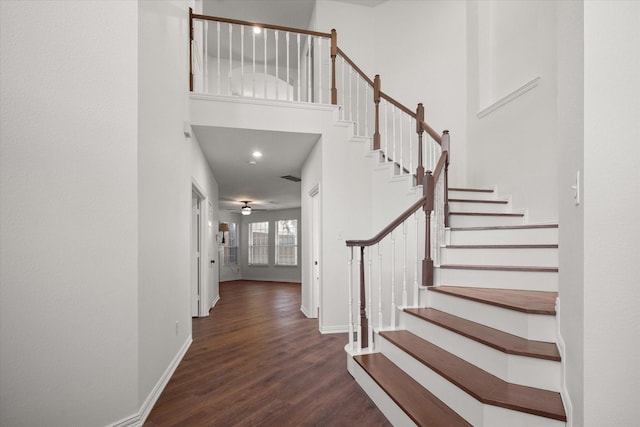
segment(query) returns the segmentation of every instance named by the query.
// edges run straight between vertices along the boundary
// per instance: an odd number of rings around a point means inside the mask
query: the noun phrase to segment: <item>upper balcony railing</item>
[[[351,272],[349,277],[350,313],[360,312],[359,321],[351,321],[350,343],[354,350],[367,347],[372,329],[372,300],[377,299],[379,306],[377,327],[395,326],[395,243],[394,230],[402,226],[406,256],[408,218],[422,209],[427,223],[420,232],[425,238],[415,249],[413,281],[409,279],[407,256],[401,257],[402,283],[402,305],[407,305],[411,292],[413,303],[417,304],[419,286],[432,286],[434,261],[438,264],[438,250],[444,239],[444,229],[448,224],[448,169],[450,158],[449,131],[439,134],[425,120],[425,110],[421,103],[413,111],[381,90],[380,75],[371,78],[338,46],[337,31],[322,32],[195,14],[190,10],[190,62],[189,85],[192,92],[222,96],[303,103],[332,104],[338,106],[341,120],[353,122],[356,136],[371,138],[371,148],[379,153],[379,161],[391,164],[395,174],[410,176],[415,184],[423,186],[424,196],[402,216],[385,228],[374,239],[363,241],[346,241],[350,251],[349,267],[354,268],[353,248],[359,247],[357,262],[360,277],[358,286],[353,286]],[[378,297],[373,296],[370,288],[372,280],[372,265],[381,262],[384,243],[391,240],[391,262],[394,266],[388,274],[391,279],[391,305],[389,320],[383,322],[382,295],[382,277],[384,269],[380,263],[378,277]],[[368,251],[368,261],[364,250],[375,246],[379,255],[375,258]],[[413,283],[414,291],[407,292],[408,282]],[[369,263],[369,275],[365,274],[365,262]],[[420,227],[416,218],[415,231],[416,236]]]

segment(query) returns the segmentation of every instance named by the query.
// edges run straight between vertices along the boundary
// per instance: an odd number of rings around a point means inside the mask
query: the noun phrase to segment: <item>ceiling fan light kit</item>
[[[241,211],[242,215],[243,215],[247,216],[251,214],[252,210],[252,209],[248,204],[248,202],[244,202],[244,206],[242,206]]]

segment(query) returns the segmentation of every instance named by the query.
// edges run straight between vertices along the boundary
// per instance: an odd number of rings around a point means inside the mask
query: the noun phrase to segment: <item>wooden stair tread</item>
[[[526,266],[511,266],[489,265],[475,265],[453,264],[443,264],[438,268],[445,269],[452,269],[475,270],[509,271],[536,272],[558,272],[558,267],[548,267]]]
[[[452,231],[466,231],[489,230],[504,230],[527,229],[533,229],[554,228],[558,228],[558,224],[540,224],[536,225],[519,225],[497,226],[484,226],[462,227],[455,227],[449,229]]]
[[[469,244],[467,245],[448,245],[444,247],[450,249],[558,249],[558,244],[496,244]]]
[[[407,308],[403,310],[407,313],[488,346],[505,353],[547,360],[557,361],[561,360],[557,347],[554,343],[530,340],[514,335],[465,319],[431,308]]]
[[[556,315],[555,305],[558,292],[504,289],[480,288],[449,286],[439,286],[437,287],[429,287],[428,290],[467,299],[508,309],[533,314]]]
[[[353,358],[370,376],[418,426],[440,427],[472,426],[435,396],[423,387],[392,362],[380,353],[364,354]]]
[[[566,421],[566,416],[561,398],[559,393],[516,384],[509,383],[440,348],[429,342],[405,330],[380,332],[380,335],[444,378],[483,403],[562,421]]]
[[[450,212],[449,215],[473,216],[490,216],[513,217],[522,217],[525,215],[522,213],[505,213],[483,212]]]
[[[493,193],[495,191],[492,189],[485,189],[467,188],[453,187],[449,187],[448,190],[451,191],[474,192]]]
[[[470,203],[480,203],[501,204],[508,204],[508,201],[504,200],[485,200],[467,199],[463,199],[449,198],[448,200],[449,202]]]

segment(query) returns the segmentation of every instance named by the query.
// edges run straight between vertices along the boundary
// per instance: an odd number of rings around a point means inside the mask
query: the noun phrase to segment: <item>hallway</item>
[[[193,343],[148,417],[145,426],[347,426],[355,425],[380,426],[390,425],[348,373],[345,366],[344,346],[347,342],[346,334],[320,335],[316,319],[307,319],[300,311],[300,284],[268,282],[234,281],[220,283],[220,300],[207,318],[193,319]]]

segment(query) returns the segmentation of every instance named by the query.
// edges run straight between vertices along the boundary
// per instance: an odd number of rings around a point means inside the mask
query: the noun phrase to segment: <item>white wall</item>
[[[224,246],[220,245],[219,259],[217,262],[219,263],[220,281],[227,281],[238,280],[242,278],[240,268],[240,264],[228,265],[223,265],[224,255],[222,251]],[[228,211],[220,210],[219,213],[219,222],[234,223],[237,225],[238,235],[240,235],[241,214],[233,213]]]
[[[254,211],[250,216],[243,216],[240,225],[240,246],[239,251],[242,279],[249,280],[259,280],[301,283],[301,254],[302,246],[300,240],[302,232],[306,225],[301,222],[301,209],[283,209],[285,210],[261,211]],[[281,266],[275,265],[275,243],[276,221],[281,220],[294,220],[298,221],[298,266]],[[248,262],[248,224],[254,222],[269,222],[269,241],[268,265],[250,265]]]
[[[640,289],[637,285],[640,277],[640,223],[637,218],[640,207],[640,83],[640,3],[635,1],[586,1],[584,5],[584,309],[584,427],[609,425],[624,426],[637,425],[640,414],[638,395],[640,384],[640,311]]]
[[[203,295],[200,296],[207,301],[206,309],[210,309],[219,297],[219,273],[221,266],[218,259],[218,244],[215,236],[218,232],[218,219],[219,215],[218,202],[218,184],[197,140],[195,133],[191,132],[191,137],[186,140],[190,145],[190,166],[192,183],[204,193],[205,199],[201,205],[201,211],[206,220],[206,235],[202,249],[202,256],[204,260],[203,289]],[[215,260],[214,264],[210,263],[211,259]],[[209,211],[211,203],[211,212]]]
[[[123,1],[1,1],[0,6],[1,95],[0,132],[1,147],[0,244],[2,255],[0,263],[0,426],[103,426],[138,411],[138,297],[136,289],[138,252],[136,158],[138,84],[137,53],[138,3]]]
[[[512,195],[515,209],[529,209],[529,222],[547,222],[558,221],[557,193],[557,147],[556,134],[557,116],[556,99],[557,95],[556,80],[556,3],[519,0],[512,2],[490,1],[468,2],[468,84],[468,181],[471,186],[492,187],[497,184],[500,195]],[[538,86],[519,96],[514,91],[539,77]],[[504,98],[510,101],[503,104],[491,104]],[[486,110],[489,106],[497,107],[491,113]]]
[[[138,124],[139,247],[138,291],[139,353],[139,384],[138,395],[141,403],[146,401],[157,388],[172,361],[191,340],[189,248],[191,201],[190,142],[183,133],[183,124],[189,117],[187,98],[188,88],[188,6],[183,0],[154,2],[139,1],[138,40],[139,117]]]

